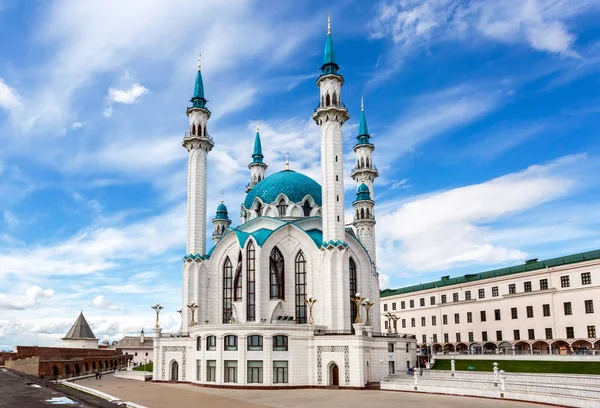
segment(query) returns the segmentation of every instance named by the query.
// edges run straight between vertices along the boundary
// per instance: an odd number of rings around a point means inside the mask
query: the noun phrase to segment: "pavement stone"
[[[187,384],[157,383],[120,379],[107,375],[100,380],[90,379],[78,381],[79,384],[102,391],[126,401],[130,401],[151,408],[210,408],[299,408],[303,407],[318,408],[342,407],[347,408],[386,408],[404,406],[415,408],[539,408],[548,406],[539,404],[492,399],[400,392],[361,390],[301,389],[273,390],[258,390],[200,387]]]

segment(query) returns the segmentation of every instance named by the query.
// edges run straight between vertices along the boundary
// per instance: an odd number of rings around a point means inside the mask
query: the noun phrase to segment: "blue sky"
[[[98,337],[113,340],[152,326],[151,304],[162,302],[166,330],[178,328],[181,284],[181,259],[185,251],[186,153],[180,143],[187,126],[185,110],[192,93],[198,52],[202,52],[204,84],[212,115],[209,131],[217,144],[209,156],[209,214],[215,210],[222,191],[234,222],[239,222],[239,205],[243,201],[256,119],[260,118],[267,173],[283,169],[288,147],[292,168],[319,180],[319,129],[309,118],[318,101],[317,78],[325,42],[327,14],[331,14],[334,45],[346,82],[342,95],[352,117],[344,127],[347,182],[346,204],[350,205],[355,186],[349,176],[362,94],[380,175],[376,182],[378,259],[382,287],[396,287],[519,263],[530,258],[546,258],[600,248],[599,172],[600,168],[600,41],[600,0],[413,0],[312,2],[228,1],[51,1],[32,7],[15,0],[0,0],[0,307],[0,349],[19,344],[57,344],[82,308]]]

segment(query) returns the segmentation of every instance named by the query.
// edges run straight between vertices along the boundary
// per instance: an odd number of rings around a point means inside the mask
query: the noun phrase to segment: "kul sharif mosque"
[[[306,175],[288,169],[267,175],[268,159],[263,156],[258,128],[249,166],[250,179],[241,208],[241,224],[233,227],[225,203],[220,204],[212,221],[214,247],[206,249],[208,170],[207,158],[218,139],[210,135],[210,111],[207,105],[200,66],[197,73],[193,97],[186,113],[189,118],[189,130],[182,143],[188,152],[188,195],[187,248],[183,263],[182,328],[178,335],[163,334],[158,321],[154,331],[154,380],[177,381],[208,385],[257,387],[322,386],[361,387],[416,364],[416,341],[414,336],[395,332],[381,333],[378,273],[376,269],[376,254],[374,182],[378,175],[372,159],[374,147],[368,131],[365,112],[361,102],[360,124],[355,147],[356,165],[350,172],[357,185],[352,226],[346,227],[344,216],[344,182],[342,126],[350,118],[341,93],[344,80],[335,55],[329,20],[323,62],[317,79],[318,105],[311,117],[321,129],[321,185]]]

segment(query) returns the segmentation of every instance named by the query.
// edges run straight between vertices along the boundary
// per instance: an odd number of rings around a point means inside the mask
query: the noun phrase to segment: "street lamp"
[[[355,304],[357,313],[356,318],[354,322],[355,324],[359,324],[363,322],[362,321],[360,314],[360,307],[362,303],[366,298],[361,296],[360,293],[356,293],[354,297],[351,297],[352,302]]]
[[[195,311],[200,307],[194,302],[190,303],[192,304],[187,305],[187,306],[191,312],[191,316],[190,327],[195,325]]]
[[[370,308],[375,304],[372,302],[367,298],[363,304],[364,308],[365,308],[366,314],[365,326],[371,326],[371,324],[369,314]]]
[[[314,324],[313,313],[313,307],[317,300],[312,297],[308,297],[308,298],[304,300],[309,309],[309,315],[308,324]]]
[[[155,305],[150,307],[155,310],[156,314],[156,320],[155,327],[158,328],[160,327],[159,322],[159,314],[160,312],[164,307],[158,303]]]

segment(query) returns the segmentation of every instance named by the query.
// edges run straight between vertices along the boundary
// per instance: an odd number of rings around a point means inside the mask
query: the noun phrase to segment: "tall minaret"
[[[207,101],[204,96],[204,90],[201,72],[200,56],[198,62],[198,67],[193,98],[191,98],[192,106],[186,109],[186,113],[189,118],[190,132],[185,136],[182,145],[189,151],[188,170],[188,204],[187,237],[187,255],[206,255],[207,188],[207,154],[212,150],[214,143],[207,130],[207,123],[211,113],[206,107]]]
[[[265,170],[268,166],[262,161],[264,157],[262,153],[262,149],[259,131],[259,125],[257,120],[256,127],[256,133],[254,147],[252,157],[252,162],[247,166],[250,170],[251,175],[251,179],[246,188],[246,194],[259,182],[264,179]]]
[[[312,117],[321,128],[321,156],[322,178],[322,207],[323,241],[328,242],[345,241],[344,218],[344,186],[343,159],[342,126],[349,118],[348,112],[341,100],[341,88],[344,83],[342,75],[338,74],[339,67],[335,60],[335,54],[331,34],[330,17],[328,23],[328,31],[324,56],[324,62],[321,68],[321,74],[317,81],[317,85],[320,89],[320,105]]]
[[[356,166],[352,170],[351,176],[357,182],[357,186],[363,183],[367,185],[372,199],[374,194],[373,183],[378,176],[377,168],[373,165],[372,154],[375,147],[370,141],[370,136],[368,130],[366,118],[364,110],[364,98],[361,98],[361,112],[358,136],[357,137],[357,143],[353,149],[356,155]]]

